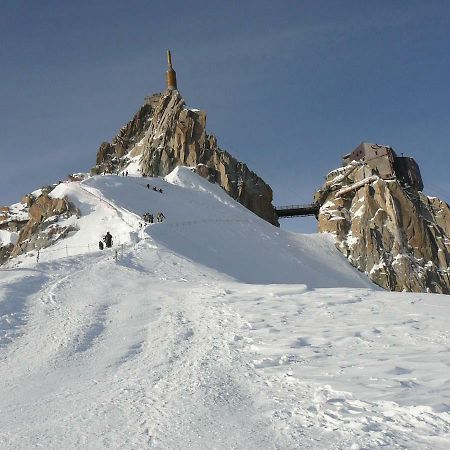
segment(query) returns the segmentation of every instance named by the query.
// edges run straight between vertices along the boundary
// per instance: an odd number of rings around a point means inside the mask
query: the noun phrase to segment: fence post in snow
[[[119,250],[115,249],[115,260],[117,263],[118,259],[118,251]]]
[[[37,253],[37,259],[36,261],[38,264],[40,255],[39,249]]]

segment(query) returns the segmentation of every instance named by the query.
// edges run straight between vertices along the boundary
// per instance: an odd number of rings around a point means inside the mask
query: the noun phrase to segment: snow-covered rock
[[[377,284],[390,290],[420,292],[430,292],[450,294],[450,208],[444,201],[425,196],[422,192],[403,186],[398,179],[387,180],[381,179],[368,165],[355,161],[354,164],[335,172],[330,173],[324,186],[316,194],[316,200],[322,203],[319,215],[319,231],[334,234],[338,248],[356,268],[364,272]]]
[[[9,206],[8,212],[0,230],[0,264],[4,262],[9,258],[13,258],[24,253],[45,248],[77,229],[70,225],[62,225],[62,221],[78,213],[75,207],[65,198],[53,198],[49,196],[49,188],[45,192],[41,190],[35,193],[24,196],[21,203]]]

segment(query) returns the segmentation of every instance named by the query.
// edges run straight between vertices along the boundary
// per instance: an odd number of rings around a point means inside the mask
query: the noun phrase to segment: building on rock
[[[392,147],[383,145],[362,142],[350,153],[343,156],[342,159],[343,166],[346,166],[353,161],[362,161],[381,178],[386,179],[398,179],[403,186],[412,188],[418,191],[423,191],[423,183],[419,167],[412,157],[397,156]]]
[[[425,196],[422,192],[423,186],[419,168],[414,159],[397,155],[391,147],[363,142],[350,154],[343,156],[343,166],[334,170],[327,175],[325,183],[314,195],[315,203],[319,206],[318,227],[320,232],[328,232],[335,236],[337,248],[346,256],[351,264],[368,275],[375,283],[387,289],[395,291],[429,292],[450,294],[450,206],[439,198]]]

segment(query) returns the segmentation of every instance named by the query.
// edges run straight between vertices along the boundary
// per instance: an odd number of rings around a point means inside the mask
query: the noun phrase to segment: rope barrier
[[[121,207],[120,208],[112,202],[93,192],[87,187],[80,183],[77,183],[81,190],[92,196],[98,200],[106,204],[117,212],[120,219],[132,228],[136,230],[141,240],[147,240],[151,238],[145,231],[148,226],[158,225],[159,223],[146,224],[143,228],[136,229],[136,224],[142,224],[142,218],[137,214]],[[70,250],[81,249],[86,249],[90,252],[92,247],[92,252],[97,252],[102,250],[98,247],[98,242],[91,242],[84,245],[60,246],[59,248],[43,248],[36,250],[36,260],[38,263],[42,255],[59,252],[65,254],[68,258]],[[223,219],[205,219],[174,222],[159,222],[171,227],[185,226],[210,223],[248,223],[246,224],[258,223],[254,220],[244,219]],[[119,241],[114,249],[116,262],[118,257],[118,251],[117,247],[119,245],[123,256],[124,244]],[[133,224],[126,220],[125,221],[124,212],[136,219],[137,222]],[[130,181],[147,189],[146,185],[130,179]]]
[[[202,219],[200,220],[195,220],[176,222],[161,222],[168,226],[174,227],[183,226],[187,226],[199,224],[216,223],[239,223],[254,224],[258,222],[250,219]],[[74,245],[70,246],[66,245],[62,247],[54,249],[47,249],[45,248],[37,250],[37,261],[38,263],[42,254],[60,252],[66,253],[66,256],[69,256],[70,250],[75,249],[81,249],[86,248],[90,250],[92,246],[92,252],[103,251],[98,248],[98,242],[94,242],[83,245]],[[117,246],[120,246],[122,253],[126,244],[119,242],[115,245],[115,250],[117,250]],[[141,239],[148,239],[151,237],[147,236],[141,236]],[[153,224],[149,224],[146,226],[156,226],[160,224],[155,223]]]
[[[67,258],[68,257],[71,249],[78,249],[87,248],[90,252],[92,246],[92,252],[96,252],[107,251],[105,250],[101,250],[98,246],[98,242],[96,243],[90,243],[85,245],[67,246],[69,245],[55,249],[49,249],[43,248],[37,250],[36,261],[38,264],[40,259],[43,254],[59,252],[65,253]],[[120,242],[114,246],[115,256],[116,262],[118,255],[118,247],[120,247],[121,256],[123,256],[124,250],[126,244],[121,243]]]
[[[87,187],[83,185],[79,181],[78,185],[80,189],[100,201],[106,204],[117,212],[121,220],[133,229],[136,229],[136,224],[138,223],[142,223],[142,218],[136,214],[123,207],[119,207],[112,202],[93,192]],[[67,256],[68,258],[70,250],[87,248],[90,251],[96,252],[101,250],[98,246],[98,242],[94,242],[83,245],[76,245],[70,246],[66,245],[59,248],[47,249],[45,248],[37,250],[36,259],[38,263],[43,254],[61,252]],[[130,223],[130,221],[125,220],[124,212],[136,219],[137,223]],[[124,244],[119,241],[116,245],[120,246],[122,255],[124,250]],[[146,185],[130,180],[135,183],[146,189]],[[117,262],[118,256],[118,251],[115,247],[115,259]],[[146,238],[142,236],[142,238]]]
[[[88,189],[80,183],[79,185],[80,189],[87,193],[91,195],[95,198],[105,203],[113,209],[119,214],[119,218],[125,223],[132,228],[135,228],[135,224],[130,223],[124,218],[123,213],[124,211],[138,220],[142,219],[136,214],[130,211],[125,208],[124,207],[120,208],[116,205],[110,201],[96,194]]]

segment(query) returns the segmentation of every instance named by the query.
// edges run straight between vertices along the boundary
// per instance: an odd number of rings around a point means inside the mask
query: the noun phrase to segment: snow
[[[381,258],[379,263],[373,265],[370,271],[370,274],[376,273],[376,272],[381,270],[385,268],[386,266],[386,264],[383,258]],[[397,260],[396,260],[397,262],[399,261]]]
[[[393,293],[382,291],[348,264],[329,235],[302,235],[285,232],[264,222],[187,168],[179,168],[164,180],[138,177],[101,176],[59,185],[50,194],[55,197],[69,196],[83,214],[66,219],[79,230],[43,252],[36,264],[36,255],[20,257],[0,269],[0,437],[4,449],[43,448],[271,449],[288,448],[317,449],[446,449],[450,447],[450,334],[448,328],[450,304],[444,295]],[[140,227],[142,213],[164,211],[166,222]],[[108,229],[116,241],[112,250],[98,251],[95,244]],[[146,188],[147,183],[163,190],[162,194]]]
[[[359,241],[358,237],[354,236],[353,235],[351,231],[350,231],[346,239],[346,242],[347,244],[350,248],[354,246],[359,243]]]
[[[352,214],[352,218],[354,219],[356,218],[363,217],[366,211],[366,206],[364,198],[364,196],[363,196],[357,200],[359,201],[353,205],[356,210]]]
[[[36,198],[40,196],[42,193],[42,189],[38,189],[32,192],[31,193],[32,196]]]
[[[28,220],[29,216],[28,215],[28,208],[25,204],[21,203],[17,203],[10,206],[8,216],[9,216],[8,220],[20,221],[24,221]]]
[[[0,245],[5,246],[16,243],[18,239],[18,233],[14,232],[11,232],[7,230],[0,230]]]
[[[141,154],[139,154],[132,157],[126,156],[127,161],[129,161],[126,167],[123,171],[128,171],[129,175],[134,176],[139,176],[140,164]],[[144,138],[135,146],[137,147],[142,146],[145,138]]]
[[[320,207],[325,210],[325,209],[334,208],[335,210],[336,206],[335,203],[333,201],[329,200],[328,200]]]

